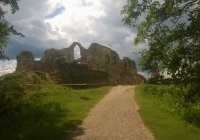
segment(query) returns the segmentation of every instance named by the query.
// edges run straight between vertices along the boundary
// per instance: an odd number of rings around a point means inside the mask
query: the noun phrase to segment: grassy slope
[[[64,87],[53,85],[55,86],[36,88],[31,88],[25,89],[20,97],[21,98],[13,99],[12,98],[15,93],[10,93],[11,91],[5,94],[9,94],[12,96],[7,96],[12,99],[12,109],[7,114],[2,117],[0,115],[0,140],[19,140],[17,139],[24,140],[60,140],[68,136],[82,121],[86,116],[90,109],[109,91],[110,87],[103,87],[90,89],[78,90],[71,89],[71,91]]]
[[[169,106],[163,102],[161,98],[157,98],[156,96],[152,95],[144,94],[143,89],[144,91],[144,85],[141,85],[136,87],[136,93],[135,98],[140,108],[139,112],[145,123],[152,132],[157,140],[199,140],[200,138],[200,128],[198,128],[187,123],[174,114],[171,113],[167,110],[169,110]]]

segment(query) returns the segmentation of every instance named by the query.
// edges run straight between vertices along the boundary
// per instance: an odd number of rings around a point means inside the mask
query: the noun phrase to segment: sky
[[[37,1],[33,0],[20,0],[19,5],[19,11],[14,14],[11,14],[9,6],[4,8],[8,13],[6,14],[6,18],[14,27],[18,31],[25,35],[24,39],[18,36],[10,36],[10,42],[5,50],[6,54],[10,59],[15,59],[20,52],[24,50],[32,52],[37,59],[43,56],[44,50],[51,48],[59,49],[69,47],[73,42],[77,42],[81,43],[83,47],[88,48],[91,43],[98,43],[102,45],[106,46],[117,52],[121,58],[128,57],[136,61],[137,65],[138,63],[139,55],[132,52],[139,52],[147,47],[144,43],[137,46],[133,45],[133,41],[136,36],[137,31],[129,26],[125,26],[122,21],[123,15],[119,15],[122,8],[127,2],[127,0],[81,0],[41,0]],[[16,62],[17,61],[13,60],[13,62],[0,62],[0,68],[3,72],[5,69],[14,70],[16,66]],[[139,72],[147,76],[145,72],[141,72],[140,68],[137,66]],[[77,50],[77,54],[79,53]]]

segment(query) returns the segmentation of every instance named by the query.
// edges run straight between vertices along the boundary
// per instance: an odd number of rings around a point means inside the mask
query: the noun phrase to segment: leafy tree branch
[[[137,36],[134,41],[135,45],[136,44],[147,42],[149,47],[148,49],[142,51],[140,64],[144,70],[148,70],[151,72],[155,63],[157,63],[161,71],[166,71],[170,74],[175,78],[178,78],[185,82],[192,78],[200,81],[199,66],[200,68],[200,4],[200,0],[153,0],[128,0],[126,4],[121,11],[121,14],[124,16],[122,20],[124,24],[129,25],[137,29]]]
[[[8,57],[6,57],[4,53],[4,49],[9,41],[9,36],[12,35],[18,35],[22,37],[24,37],[24,35],[23,34],[16,31],[12,25],[10,25],[8,21],[6,21],[4,17],[5,17],[6,11],[3,10],[2,6],[6,6],[10,5],[12,14],[13,14],[17,11],[19,10],[18,3],[19,0],[0,0],[0,59],[8,59]]]

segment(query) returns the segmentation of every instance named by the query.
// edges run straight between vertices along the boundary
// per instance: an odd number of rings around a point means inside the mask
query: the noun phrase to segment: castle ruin
[[[137,73],[135,62],[127,57],[126,57],[121,60],[119,56],[116,52],[105,46],[96,43],[92,43],[88,49],[85,49],[79,42],[74,42],[70,47],[59,50],[53,48],[49,49],[44,52],[44,56],[38,61],[34,60],[34,57],[32,53],[27,51],[22,51],[17,57],[17,66],[16,71],[40,71],[48,73],[53,79],[59,83],[98,83],[119,84],[129,85],[143,83],[147,80],[143,76]],[[81,58],[74,60],[74,49],[77,45],[80,49]]]

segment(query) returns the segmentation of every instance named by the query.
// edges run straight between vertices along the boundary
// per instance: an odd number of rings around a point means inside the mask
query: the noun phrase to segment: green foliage
[[[16,73],[4,75],[0,79],[0,117],[7,114],[9,111],[16,110],[21,103],[17,101],[20,100],[22,96],[26,95],[25,94],[24,90],[26,89],[25,86],[25,84],[29,83],[30,84],[52,84],[51,80],[46,77],[48,76],[44,73],[40,72],[14,72]]]
[[[24,35],[20,33],[17,32],[12,25],[9,24],[8,21],[6,21],[4,17],[6,13],[2,7],[2,5],[5,6],[9,5],[11,6],[11,10],[13,14],[17,11],[19,10],[18,3],[16,3],[20,0],[0,0],[0,59],[4,59],[7,58],[4,53],[4,49],[6,46],[9,40],[9,36],[12,35],[18,35],[22,37],[24,37]]]
[[[192,95],[188,95],[188,89],[186,88],[182,88],[181,86],[175,85],[165,86],[167,85],[145,85],[144,88],[144,93],[149,95],[153,95],[155,98],[160,99],[162,103],[166,104],[168,107],[167,111],[176,114],[187,121],[199,127],[200,127],[200,103],[199,96],[195,96],[189,97]]]
[[[150,0],[128,0],[127,5],[124,6],[121,12],[124,16],[123,21],[124,23],[133,27],[136,27],[138,31],[135,40],[135,44],[141,43],[148,42],[150,48],[141,52],[142,57],[140,63],[143,69],[151,71],[154,69],[154,63],[157,63],[162,75],[162,72],[166,71],[174,77],[172,78],[179,78],[184,83],[188,84],[192,80],[199,84],[200,80],[200,54],[199,56],[200,50],[200,0],[165,0],[161,1],[157,0],[154,1]]]
[[[7,140],[15,139],[16,140],[36,140],[40,139],[45,140],[59,140],[64,139],[72,133],[82,121],[86,116],[89,111],[108,91],[110,87],[103,87],[90,89],[78,90],[71,89],[69,92],[68,87],[64,87],[53,84],[52,82],[45,73],[37,72],[15,72],[17,73],[10,74],[0,77],[0,130],[1,134],[0,139]],[[51,85],[51,86],[32,87],[28,87],[24,86],[24,83],[29,83]]]
[[[200,103],[199,103],[195,105],[192,105],[187,108],[186,109],[184,113],[184,119],[188,122],[193,124],[197,126],[200,126]]]
[[[179,87],[172,85],[168,86],[158,85],[140,85],[135,88],[136,93],[135,95],[135,99],[140,107],[139,111],[140,115],[145,123],[149,128],[154,135],[156,140],[195,140],[200,139],[200,129],[196,123],[199,123],[199,107],[200,103],[196,104],[190,105],[190,108],[183,107],[184,103],[184,93]],[[195,108],[197,110],[191,110],[190,111],[191,107]],[[191,125],[190,123],[192,123],[196,125]]]

